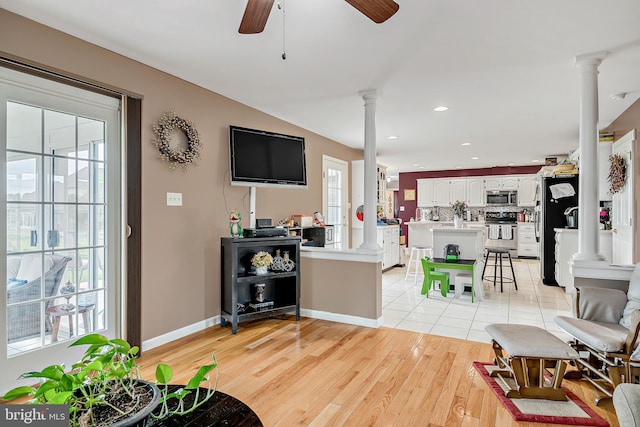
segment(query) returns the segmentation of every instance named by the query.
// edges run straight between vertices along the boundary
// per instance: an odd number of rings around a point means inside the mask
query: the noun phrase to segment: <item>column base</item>
[[[575,253],[571,258],[571,262],[575,265],[581,265],[585,266],[591,264],[595,262],[601,262],[607,260],[602,254],[597,254]],[[610,262],[606,262],[607,266]]]

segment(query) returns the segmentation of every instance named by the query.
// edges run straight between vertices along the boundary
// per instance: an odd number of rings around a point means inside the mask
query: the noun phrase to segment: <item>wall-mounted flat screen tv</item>
[[[230,158],[231,184],[245,186],[307,188],[305,149],[305,141],[303,137],[286,135],[265,131],[250,129],[234,126],[230,126]]]

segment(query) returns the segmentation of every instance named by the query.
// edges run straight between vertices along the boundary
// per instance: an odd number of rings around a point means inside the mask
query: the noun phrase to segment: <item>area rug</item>
[[[599,426],[608,427],[609,423],[569,390],[563,387],[568,397],[568,401],[557,401],[538,399],[512,399],[505,397],[502,385],[490,376],[491,371],[498,368],[491,363],[474,362],[474,366],[507,410],[516,421],[587,426]]]

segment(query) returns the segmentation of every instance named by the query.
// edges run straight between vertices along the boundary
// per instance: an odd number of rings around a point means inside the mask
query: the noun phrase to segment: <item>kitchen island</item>
[[[454,224],[452,221],[411,221],[407,223],[408,229],[408,243],[409,247],[416,245],[430,247],[434,247],[432,230],[443,228],[452,229]],[[465,220],[463,229],[479,229],[484,232],[485,223],[476,221],[466,222]],[[441,256],[436,252],[434,252],[435,256]]]
[[[468,227],[460,228],[448,227],[432,228],[433,242],[433,251],[434,257],[443,257],[445,247],[449,244],[455,244],[459,246],[460,254],[460,259],[475,259],[482,258],[484,249],[484,233],[485,227]]]

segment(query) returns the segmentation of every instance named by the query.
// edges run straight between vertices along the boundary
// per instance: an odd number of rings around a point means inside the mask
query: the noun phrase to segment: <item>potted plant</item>
[[[111,339],[99,334],[89,334],[75,341],[70,346],[89,345],[80,361],[73,365],[71,372],[65,372],[64,365],[50,365],[39,371],[28,372],[19,377],[37,379],[41,381],[38,385],[17,387],[7,392],[0,400],[8,401],[27,396],[32,396],[31,403],[42,404],[69,404],[69,426],[74,427],[125,426],[144,425],[149,415],[155,418],[163,418],[170,415],[182,415],[193,411],[212,396],[217,386],[217,364],[214,355],[212,364],[200,367],[197,372],[185,386],[174,392],[169,392],[168,385],[173,375],[172,368],[164,364],[158,364],[156,368],[156,384],[139,379],[139,368],[136,361],[139,348],[121,339]],[[196,396],[192,405],[185,408],[183,398],[192,393]],[[208,374],[216,368],[216,376],[213,389]],[[200,384],[207,382],[207,391],[201,397]]]
[[[452,205],[454,216],[454,224],[455,228],[461,228],[463,223],[464,214],[465,214],[468,207],[465,201],[457,200],[456,202],[452,203]]]
[[[251,260],[252,265],[256,268],[256,274],[268,274],[268,267],[272,264],[273,258],[271,254],[265,251],[260,251],[254,255]]]

